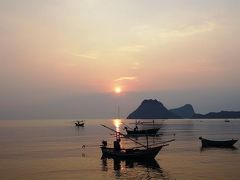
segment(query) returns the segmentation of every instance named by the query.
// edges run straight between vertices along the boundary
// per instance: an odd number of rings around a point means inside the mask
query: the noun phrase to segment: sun
[[[123,92],[122,91],[121,87],[115,87],[114,92],[115,90],[115,93],[119,94],[119,93]]]

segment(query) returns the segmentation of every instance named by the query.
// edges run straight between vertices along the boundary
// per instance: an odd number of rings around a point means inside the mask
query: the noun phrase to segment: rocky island
[[[185,105],[181,107],[168,110],[160,101],[151,99],[146,99],[148,100],[144,100],[138,108],[127,116],[127,119],[185,119],[183,118],[192,119],[211,119],[236,118],[240,118],[240,111],[229,111],[211,112],[204,115],[203,114],[195,113],[193,106],[190,104],[185,104]]]
[[[144,100],[138,108],[130,114],[128,115],[127,119],[177,119],[181,118],[181,117],[175,114],[170,111],[160,102],[156,100],[148,99],[150,100]]]

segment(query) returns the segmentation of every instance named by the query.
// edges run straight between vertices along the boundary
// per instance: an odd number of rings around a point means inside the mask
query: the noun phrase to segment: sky
[[[125,117],[136,108],[145,99],[158,99],[168,108],[175,108],[188,103],[192,105],[197,113],[207,113],[211,111],[232,110],[240,110],[240,48],[240,20],[240,1],[236,0],[123,0],[23,0],[0,0],[0,119],[83,118],[116,118],[117,109],[119,105],[121,117]],[[121,88],[121,93],[114,92],[116,87]]]

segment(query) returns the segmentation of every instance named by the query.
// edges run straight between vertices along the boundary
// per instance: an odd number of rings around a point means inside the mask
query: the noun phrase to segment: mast
[[[115,130],[105,125],[102,124],[100,125],[116,133],[118,133],[118,134],[123,136],[127,138],[140,145],[144,147],[145,147],[147,146],[143,144],[138,142],[138,141],[135,140],[120,132],[118,132]]]
[[[120,117],[120,108],[118,104],[117,109],[117,119],[121,118]]]
[[[147,150],[149,146],[148,143],[148,135],[146,133],[147,145]]]

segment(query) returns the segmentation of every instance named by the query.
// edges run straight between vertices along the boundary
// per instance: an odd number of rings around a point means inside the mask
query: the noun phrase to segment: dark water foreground
[[[74,121],[70,120],[22,120],[0,121],[0,179],[135,179],[219,179],[239,179],[240,175],[240,142],[236,142],[235,149],[226,149],[208,148],[202,149],[198,136],[214,139],[225,139],[240,138],[240,120],[231,120],[228,123],[223,120],[154,120],[158,123],[162,123],[160,131],[163,135],[159,137],[163,140],[174,138],[177,140],[171,143],[160,152],[154,160],[144,161],[124,161],[101,158],[101,152],[98,146],[104,138],[111,144],[113,139],[110,131],[100,126],[100,123],[105,124],[123,131],[123,126],[120,121],[127,123],[131,120],[98,120],[85,120],[86,126],[78,128],[74,127]],[[135,144],[127,140],[122,140],[122,147],[128,147]],[[139,138],[139,142],[144,142],[145,138]],[[81,147],[85,144],[85,148]],[[150,141],[155,141],[151,138]]]

